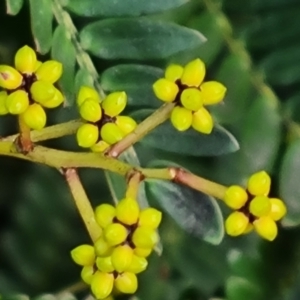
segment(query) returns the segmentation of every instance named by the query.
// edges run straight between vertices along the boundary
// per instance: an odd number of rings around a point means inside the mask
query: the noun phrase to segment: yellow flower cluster
[[[205,64],[199,58],[190,62],[183,67],[174,63],[168,67],[165,72],[165,78],[158,79],[153,86],[154,93],[159,99],[165,102],[175,102],[176,105],[171,114],[171,122],[176,129],[180,131],[184,131],[192,127],[197,131],[206,134],[210,134],[213,128],[213,120],[209,112],[204,106],[215,104],[223,100],[226,92],[226,87],[222,84],[216,81],[211,81],[203,82],[206,71]]]
[[[268,196],[270,191],[271,181],[269,176],[266,172],[262,171],[254,174],[249,178],[247,186],[247,191],[242,187],[235,185],[229,187],[226,192],[224,200],[229,207],[235,209],[236,211],[230,214],[225,223],[226,232],[232,236],[236,236],[250,232],[254,228],[259,235],[270,241],[274,240],[277,235],[277,227],[276,222],[283,218],[286,213],[286,207],[282,200],[275,198],[269,198]]]
[[[103,229],[101,237],[97,240],[93,246],[89,245],[81,245],[72,250],[71,255],[73,259],[78,265],[83,266],[81,276],[84,282],[91,286],[91,289],[96,299],[104,299],[110,295],[113,289],[126,294],[133,294],[137,289],[138,283],[136,274],[143,272],[147,267],[148,263],[146,258],[150,255],[158,241],[159,237],[156,231],[161,221],[162,216],[161,212],[153,208],[148,208],[141,210],[136,200],[131,198],[124,198],[118,203],[116,207],[108,204],[103,204],[97,207],[95,211],[95,218],[100,227]]]
[[[131,117],[118,115],[125,109],[127,102],[127,96],[125,92],[114,92],[110,94],[102,101],[101,100],[99,94],[92,88],[83,85],[80,90],[77,99],[77,104],[79,108],[79,112],[81,116],[86,123],[80,126],[77,132],[77,141],[79,145],[84,148],[91,148],[92,151],[97,152],[102,152],[107,149],[110,145],[114,144],[122,139],[136,128],[137,124]]]
[[[7,65],[0,65],[0,88],[4,89],[0,93],[0,115],[10,114],[15,115],[20,115],[29,128],[39,130],[46,126],[46,114],[44,108],[54,108],[58,106],[63,102],[64,98],[61,92],[53,85],[60,77],[62,73],[62,64],[54,60],[50,60],[43,63],[37,60],[36,54],[34,50],[28,46],[24,46],[18,50],[15,56],[15,68]]]

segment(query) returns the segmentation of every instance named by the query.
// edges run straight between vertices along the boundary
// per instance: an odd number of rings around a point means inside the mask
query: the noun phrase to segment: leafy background
[[[184,63],[195,57],[201,57],[208,66],[208,78],[214,78],[226,84],[229,90],[224,102],[212,109],[215,119],[235,136],[240,146],[239,152],[234,138],[220,127],[225,143],[200,138],[196,142],[181,135],[172,149],[167,144],[158,148],[159,135],[157,131],[135,147],[135,152],[127,154],[133,163],[155,166],[166,164],[165,160],[172,161],[200,175],[224,184],[245,183],[248,175],[264,168],[273,176],[272,194],[282,196],[289,208],[289,214],[283,221],[278,239],[271,243],[263,241],[254,234],[236,239],[226,237],[221,241],[222,231],[220,210],[213,200],[201,194],[174,187],[169,196],[170,186],[149,181],[144,190],[150,204],[166,210],[161,231],[163,250],[162,256],[153,255],[147,271],[140,276],[140,287],[137,294],[138,299],[222,299],[235,300],[274,299],[295,300],[300,298],[300,233],[298,227],[300,220],[300,139],[299,115],[300,101],[299,83],[300,79],[299,22],[300,3],[296,0],[267,0],[263,1],[211,0],[199,1],[173,0],[163,1],[47,0],[34,1],[9,0],[0,2],[0,63],[12,63],[15,51],[24,44],[36,46],[44,58],[53,57],[63,62],[65,71],[60,86],[68,98],[67,108],[51,111],[49,125],[79,117],[73,105],[76,92],[81,83],[90,84],[100,74],[97,87],[106,92],[123,89],[129,94],[129,113],[141,117],[159,105],[151,90],[151,83],[163,73],[161,69],[171,62]],[[75,292],[78,298],[86,297],[89,292],[79,285],[79,270],[70,260],[69,251],[79,243],[88,242],[88,238],[63,179],[54,169],[0,156],[0,290],[3,299],[22,299],[21,293],[37,299],[75,299],[71,294],[61,295],[61,291]],[[103,172],[92,170],[81,170],[80,174],[94,206],[112,200]],[[193,211],[194,207],[202,208],[193,227],[183,226],[182,205]],[[7,135],[16,132],[15,120],[9,116],[0,119],[0,135]],[[48,146],[77,150],[73,136],[59,140],[47,142]],[[66,23],[58,25],[53,17],[52,4],[58,17],[62,12],[65,20],[73,20],[76,27],[65,27]],[[118,196],[122,194],[121,178],[109,175]],[[170,200],[179,195],[186,201],[175,204]],[[167,123],[161,130],[168,133],[169,140],[173,140]],[[97,71],[92,70],[88,52]],[[221,209],[225,215],[229,212],[220,204]],[[184,142],[187,148],[183,153],[181,146]],[[55,295],[39,296],[48,292]],[[80,42],[74,44],[74,35]],[[78,55],[78,46],[84,49]]]

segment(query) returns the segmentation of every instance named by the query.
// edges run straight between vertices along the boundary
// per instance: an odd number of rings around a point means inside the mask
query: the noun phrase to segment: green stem
[[[155,169],[141,169],[142,174],[145,178],[149,178],[165,180],[170,180],[182,184],[206,194],[212,196],[221,200],[224,200],[224,198],[227,187],[206,179],[184,170],[180,168],[169,167],[171,168]]]
[[[66,151],[52,149],[41,146],[35,146],[31,152],[25,155],[16,151],[13,142],[1,141],[0,144],[0,155],[10,156],[30,161],[44,164],[58,169],[77,168],[85,167],[88,168],[97,168],[109,171],[125,176],[132,172],[137,172],[139,179],[135,178],[137,183],[141,180],[140,175],[144,176],[146,179],[149,178],[165,180],[172,180],[190,187],[219,199],[224,199],[226,187],[193,174],[179,168],[149,169],[137,168],[133,171],[133,167],[126,163],[110,157],[93,153],[81,153]]]
[[[31,131],[31,141],[34,142],[44,141],[47,140],[61,137],[69,135],[74,134],[80,125],[82,124],[80,120],[73,120],[71,121],[43,128],[42,130],[35,130]],[[17,134],[2,138],[1,141],[15,141],[15,140],[18,136],[18,134]]]
[[[77,172],[76,169],[70,168],[64,171],[65,178],[68,184],[74,200],[76,206],[83,220],[89,234],[94,243],[101,235],[102,230],[96,222],[95,217],[94,211],[83,187]]]
[[[134,171],[130,173],[129,174],[128,178],[129,176],[128,183],[126,193],[126,198],[138,199],[137,198],[138,192],[141,180],[142,180],[142,174],[138,171]]]
[[[190,187],[201,192],[224,201],[225,194],[227,187],[214,182],[208,180],[191,173],[188,172],[182,169],[173,169],[173,172],[177,172],[175,176],[174,181]]]
[[[42,146],[35,146],[33,150],[26,155],[17,152],[14,147],[14,142],[0,142],[0,155],[14,157],[38,163],[41,163],[58,169],[63,168],[75,168],[80,167],[93,168],[97,168],[107,170],[114,172],[124,176],[132,169],[131,165],[113,158],[108,157],[94,153],[82,153],[58,150],[54,149],[47,148]]]
[[[115,158],[119,156],[123,152],[140,140],[150,132],[169,118],[171,112],[175,105],[174,103],[169,103],[162,106],[151,115],[139,124],[135,130],[119,142],[114,145],[107,151],[107,155]]]
[[[71,39],[76,51],[76,55],[77,61],[79,65],[82,69],[86,69],[92,77],[93,81],[94,81],[94,85],[101,97],[104,97],[104,93],[98,81],[98,73],[89,55],[85,52],[80,43],[78,36],[78,32],[70,16],[62,7],[60,0],[53,0],[53,6],[52,4],[53,13],[57,21],[60,25],[64,26],[70,35]]]
[[[17,136],[16,141],[19,144],[21,152],[26,153],[30,152],[32,150],[33,146],[33,144],[31,138],[31,134],[30,129],[24,121],[22,115],[19,115],[18,118],[19,130],[20,134]]]

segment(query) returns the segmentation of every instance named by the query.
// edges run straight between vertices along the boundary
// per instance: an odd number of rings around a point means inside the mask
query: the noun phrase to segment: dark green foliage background
[[[300,231],[297,227],[300,223],[300,129],[299,125],[300,91],[300,26],[299,22],[300,2],[295,0],[240,1],[236,0],[176,1],[169,0],[157,11],[157,1],[140,12],[138,4],[133,11],[122,8],[127,16],[154,13],[148,17],[147,22],[171,21],[200,31],[208,40],[204,45],[195,44],[191,33],[190,44],[179,44],[182,53],[172,53],[176,43],[168,50],[154,44],[152,53],[136,52],[134,57],[123,55],[119,43],[104,31],[103,44],[99,40],[89,41],[85,30],[81,31],[82,45],[90,51],[100,76],[100,84],[106,92],[125,88],[129,96],[129,113],[138,114],[137,110],[155,108],[159,105],[151,92],[151,83],[159,76],[168,62],[184,63],[195,57],[201,57],[208,65],[208,80],[213,78],[226,84],[229,90],[224,103],[212,108],[215,119],[235,136],[240,145],[240,151],[215,157],[205,157],[207,142],[196,154],[193,145],[189,148],[192,153],[177,151],[170,153],[158,147],[151,148],[151,138],[137,145],[136,150],[142,165],[146,166],[153,159],[173,161],[200,175],[224,184],[245,184],[247,177],[254,172],[265,168],[273,178],[272,193],[286,199],[290,212],[284,221],[278,237],[273,243],[264,242],[254,234],[234,239],[227,237],[217,246],[209,244],[184,232],[172,218],[165,214],[161,230],[162,242],[164,249],[162,257],[152,256],[148,271],[140,275],[140,286],[137,296],[140,300],[197,299],[257,300],[262,299],[295,300],[300,299]],[[63,177],[56,171],[46,167],[0,156],[0,292],[4,299],[21,299],[12,295],[23,293],[33,297],[45,293],[56,293],[79,281],[79,269],[70,260],[69,251],[79,243],[88,242],[88,237],[74,206]],[[0,64],[12,63],[15,51],[24,44],[34,45],[31,29],[28,5],[27,1],[17,16],[7,16],[4,0],[0,4]],[[75,67],[75,52],[63,35],[63,28],[57,27],[54,34],[54,39],[65,42],[62,52],[55,42],[50,54],[58,59],[67,59],[66,74],[61,83],[71,103],[82,79],[89,82],[83,70],[74,81]],[[83,17],[92,1],[69,0],[69,9],[79,30],[106,16],[119,16],[123,13],[108,6],[91,12],[91,19]],[[112,200],[102,171],[82,170],[80,174],[94,206]],[[63,110],[51,111],[48,124],[52,124],[79,117],[71,106]],[[2,117],[0,121],[0,135],[12,134],[17,130],[14,118]],[[73,136],[59,140],[45,143],[49,146],[77,150]],[[51,33],[46,27],[40,49],[42,53],[47,53],[50,48],[49,37]],[[164,201],[163,193],[159,201],[155,201],[155,192],[146,186],[150,203],[155,206]],[[144,66],[119,67],[125,63],[138,63]],[[168,51],[168,55],[155,55],[156,51]],[[15,2],[16,11],[21,7],[22,1]],[[78,297],[85,297],[89,291],[84,290]],[[179,7],[169,11],[172,2]],[[221,205],[222,210],[226,216],[229,211]],[[44,18],[47,24],[52,23],[51,18]],[[119,36],[127,32],[117,29]],[[43,0],[39,3],[50,4],[48,0]],[[56,299],[49,296],[40,299]],[[178,27],[172,25],[168,30]],[[74,299],[68,294],[66,298]]]

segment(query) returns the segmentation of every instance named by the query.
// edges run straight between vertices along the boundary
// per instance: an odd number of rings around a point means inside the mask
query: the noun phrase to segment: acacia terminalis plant
[[[227,87],[217,78],[210,79],[204,60],[190,51],[202,45],[207,39],[197,31],[171,23],[139,16],[163,11],[181,6],[186,1],[141,1],[132,6],[129,1],[100,1],[96,4],[92,1],[29,0],[35,48],[25,45],[16,52],[13,65],[0,64],[0,115],[14,115],[18,122],[20,132],[0,139],[0,154],[50,166],[58,170],[65,178],[79,213],[90,237],[90,243],[80,245],[71,251],[71,257],[81,268],[81,278],[90,288],[96,299],[106,299],[115,293],[134,294],[138,288],[137,274],[146,271],[149,257],[153,251],[163,252],[158,228],[163,218],[162,211],[170,215],[183,229],[208,242],[216,245],[220,243],[225,232],[231,236],[240,236],[254,231],[265,240],[273,241],[277,235],[277,224],[286,214],[287,210],[283,200],[270,195],[271,179],[266,171],[260,170],[250,175],[245,186],[235,183],[229,186],[202,177],[171,161],[153,160],[142,166],[133,147],[138,142],[147,147],[184,155],[217,156],[238,151],[240,146],[234,136],[221,126],[214,116],[212,107],[226,102]],[[78,168],[92,168],[104,170],[115,202],[92,206],[78,174]],[[79,118],[47,127],[47,111],[55,108],[63,110],[71,106],[76,107]],[[40,142],[71,135],[78,144],[76,151],[59,150],[43,146]],[[149,64],[120,64],[112,66],[101,75],[97,70],[98,63],[94,58],[105,60],[133,60]],[[88,17],[102,17],[100,21],[94,21],[77,31],[69,12]],[[129,78],[143,89],[143,80],[146,76],[150,85],[138,97],[133,95],[133,89],[125,83]],[[17,14],[24,2],[11,0],[7,3],[8,13]],[[223,215],[216,200],[222,201],[233,211],[223,220]],[[116,194],[120,181],[116,180],[115,174],[121,175],[126,188]],[[161,207],[151,207],[147,202],[149,197],[156,198]],[[148,65],[152,62],[165,66],[164,70]],[[198,202],[190,193],[191,189],[199,194]],[[50,59],[44,61],[44,57],[50,50]],[[54,16],[55,27],[52,33],[52,20]]]

